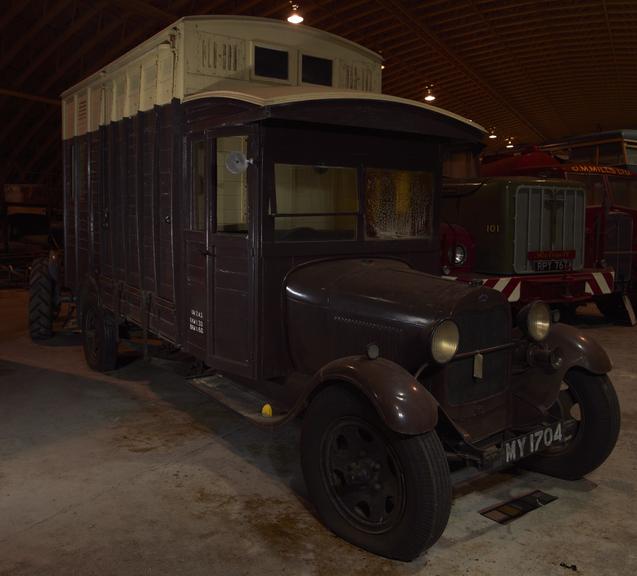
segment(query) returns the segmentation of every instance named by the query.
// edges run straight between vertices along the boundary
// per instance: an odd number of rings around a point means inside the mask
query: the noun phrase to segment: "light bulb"
[[[488,138],[491,139],[495,139],[497,138],[496,134],[492,133],[490,134],[489,134]]]
[[[287,19],[288,22],[294,24],[299,24],[303,22],[304,18],[297,12],[298,8],[298,4],[292,4],[292,12],[288,18]]]

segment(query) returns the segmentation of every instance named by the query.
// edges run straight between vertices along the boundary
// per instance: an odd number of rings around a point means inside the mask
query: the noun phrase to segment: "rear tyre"
[[[88,365],[94,370],[102,372],[113,370],[117,367],[117,359],[118,341],[117,337],[118,327],[113,314],[109,311],[99,306],[93,298],[89,298],[84,304],[81,317],[84,354]]]
[[[301,441],[303,473],[310,497],[324,524],[340,537],[375,554],[405,561],[410,561],[437,541],[447,524],[451,503],[451,486],[449,469],[442,445],[434,431],[419,436],[402,436],[386,428],[369,402],[358,394],[340,386],[332,386],[319,394],[311,403],[304,418]]]
[[[53,337],[53,325],[55,309],[55,289],[54,282],[50,274],[48,262],[47,258],[37,258],[32,265],[29,280],[29,316],[28,314],[30,336],[34,340],[44,340]]]
[[[577,369],[571,369],[565,376],[558,399],[551,410],[553,415],[560,418],[574,418],[577,422],[577,427],[571,439],[564,444],[553,446],[538,455],[522,462],[523,466],[535,471],[567,480],[576,480],[596,469],[608,458],[616,443],[620,427],[620,411],[617,396],[611,381],[606,375],[597,375]]]

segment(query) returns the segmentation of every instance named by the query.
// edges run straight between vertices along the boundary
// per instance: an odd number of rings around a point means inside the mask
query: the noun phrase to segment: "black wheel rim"
[[[84,314],[84,321],[83,332],[87,355],[94,361],[98,357],[99,351],[99,347],[97,335],[97,322],[95,310],[94,308],[88,308]]]
[[[543,452],[550,455],[560,455],[571,449],[574,444],[583,431],[585,424],[585,415],[581,401],[574,387],[569,384],[568,381],[562,381],[557,401],[555,403],[550,410],[551,415],[561,420],[573,420],[577,423],[571,439],[564,443],[552,445]]]
[[[321,466],[324,482],[328,489],[329,496],[334,506],[347,521],[359,530],[369,533],[377,534],[388,531],[397,524],[403,515],[405,504],[405,486],[403,470],[396,454],[381,432],[361,418],[344,418],[335,422],[325,434],[322,447]]]

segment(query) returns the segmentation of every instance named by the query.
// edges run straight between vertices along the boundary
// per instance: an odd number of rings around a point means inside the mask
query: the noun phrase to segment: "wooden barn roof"
[[[382,90],[388,94],[421,101],[432,83],[437,105],[496,131],[499,138],[490,145],[499,147],[507,136],[520,143],[542,143],[584,133],[637,127],[637,1],[631,0],[388,0],[298,0],[306,24],[332,32],[381,53],[385,59]],[[238,14],[285,19],[290,12],[290,0],[5,0],[0,18],[0,140],[2,148],[0,174],[2,182],[29,182],[60,178],[61,147],[59,93],[182,16],[198,14]]]

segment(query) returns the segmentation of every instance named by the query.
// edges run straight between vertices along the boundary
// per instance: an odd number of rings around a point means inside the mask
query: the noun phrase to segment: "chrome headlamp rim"
[[[454,245],[453,254],[453,262],[454,266],[461,266],[465,264],[467,259],[467,249],[462,243],[458,243]]]
[[[536,300],[523,307],[517,315],[516,323],[525,335],[536,342],[542,342],[548,337],[551,327],[551,311],[549,306],[542,301]]]
[[[459,344],[459,329],[456,323],[450,319],[443,319],[436,324],[431,331],[429,341],[429,353],[433,361],[437,364],[441,365],[446,364],[454,358],[458,350]]]

